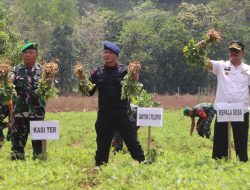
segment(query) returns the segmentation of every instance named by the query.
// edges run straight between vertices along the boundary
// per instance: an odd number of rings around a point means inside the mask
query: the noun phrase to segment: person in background
[[[202,103],[197,105],[192,108],[186,107],[183,111],[184,116],[190,117],[192,121],[190,129],[190,135],[192,135],[195,127],[195,118],[197,117],[199,118],[196,125],[196,129],[198,133],[199,136],[203,137],[210,138],[211,132],[211,131],[210,127],[213,119],[216,112],[211,103]]]

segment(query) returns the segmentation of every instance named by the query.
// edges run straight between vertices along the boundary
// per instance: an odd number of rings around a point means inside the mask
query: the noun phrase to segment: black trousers
[[[248,160],[248,155],[247,151],[248,145],[248,140],[249,120],[249,113],[245,113],[244,116],[244,122],[232,122],[233,135],[236,154],[238,157],[240,161],[247,162]],[[220,122],[222,123],[217,122],[217,118],[216,120],[214,130],[213,152],[212,156],[214,159],[218,159],[225,158],[228,156],[228,123],[226,122]]]
[[[95,127],[97,136],[96,140],[97,144],[97,149],[95,158],[96,162],[96,166],[99,166],[108,162],[109,155],[111,144],[114,134],[115,129],[119,132],[127,147],[133,159],[137,160],[141,162],[145,160],[144,153],[140,144],[138,140],[137,139],[136,129],[131,125],[133,124],[129,121],[129,117],[128,114],[126,110],[106,110],[104,111],[99,111]]]
[[[12,147],[11,149],[13,153],[23,154],[24,156],[24,149],[26,145],[29,132],[30,132],[30,123],[31,119],[27,118],[14,118],[14,123],[12,127],[12,138],[11,136]],[[40,140],[32,140],[33,154],[34,157],[36,157],[40,154],[42,153],[42,141]]]

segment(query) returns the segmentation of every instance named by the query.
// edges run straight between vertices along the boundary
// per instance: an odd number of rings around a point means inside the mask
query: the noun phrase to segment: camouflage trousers
[[[210,109],[208,113],[206,113],[207,115],[207,119],[204,121],[203,122],[197,129],[197,131],[199,135],[199,136],[203,137],[210,138],[211,133],[211,129],[210,129],[212,121],[216,112],[214,109]],[[198,119],[200,120],[197,122],[197,126],[199,124],[202,119]]]
[[[12,150],[11,156],[12,160],[21,159],[19,160],[24,160],[25,156],[25,152],[24,150],[27,142],[29,131],[30,133],[30,123],[31,119],[29,118],[14,118],[14,123],[12,127],[12,132],[11,139],[12,145],[11,152]],[[37,158],[41,155],[42,151],[42,141],[40,140],[32,140],[33,156],[34,159]]]

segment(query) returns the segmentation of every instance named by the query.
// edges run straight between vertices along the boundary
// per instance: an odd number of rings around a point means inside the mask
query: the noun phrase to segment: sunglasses
[[[229,52],[231,56],[238,56],[240,52],[239,50],[231,49],[230,48]]]

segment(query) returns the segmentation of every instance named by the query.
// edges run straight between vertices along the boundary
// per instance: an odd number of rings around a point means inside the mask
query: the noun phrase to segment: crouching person
[[[186,107],[183,112],[184,114],[184,116],[190,117],[192,121],[190,129],[190,133],[192,136],[195,126],[195,117],[197,117],[199,118],[196,125],[196,129],[198,133],[199,136],[209,138],[211,134],[211,130],[210,127],[213,119],[216,112],[211,103],[202,103],[190,108]]]

